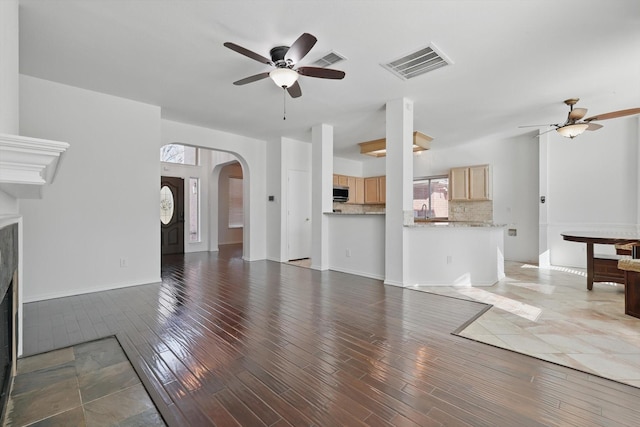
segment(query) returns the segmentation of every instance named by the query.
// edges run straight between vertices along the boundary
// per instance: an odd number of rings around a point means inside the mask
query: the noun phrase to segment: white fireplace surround
[[[0,190],[17,199],[37,199],[42,198],[42,191],[44,186],[53,182],[62,155],[69,147],[69,143],[7,134],[0,134]],[[22,277],[23,261],[23,244],[22,217],[17,214],[4,215],[0,214],[0,228],[16,223],[18,224],[18,262],[17,283],[13,283],[17,299],[16,303],[18,314],[17,346],[16,350],[18,356],[22,355],[22,336],[23,332],[22,323],[22,287],[19,283]]]
[[[18,199],[35,199],[42,198],[42,188],[53,181],[61,155],[69,147],[69,143],[14,135],[0,134],[0,190]]]

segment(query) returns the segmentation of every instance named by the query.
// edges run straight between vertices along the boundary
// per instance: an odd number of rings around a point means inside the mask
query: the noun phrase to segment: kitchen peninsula
[[[407,258],[405,274],[407,286],[489,286],[504,277],[504,226],[488,222],[453,221],[449,222],[416,222],[410,221],[398,231],[405,233],[408,243],[404,253]],[[385,212],[351,213],[334,212],[324,214],[329,216],[329,269],[385,280]]]

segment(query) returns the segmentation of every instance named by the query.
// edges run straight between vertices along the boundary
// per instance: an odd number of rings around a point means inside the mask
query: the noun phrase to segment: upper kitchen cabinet
[[[379,176],[377,177],[370,177],[364,179],[364,204],[386,204],[386,176]]]
[[[347,187],[348,185],[348,179],[349,177],[345,175],[333,174],[333,184],[334,186],[338,186]]]
[[[364,185],[364,178],[348,176],[347,179],[347,185],[349,188],[349,197],[347,203],[354,204],[365,204]]]
[[[474,201],[491,200],[491,170],[490,165],[479,165],[469,167],[451,168],[449,175],[449,200],[454,201]]]

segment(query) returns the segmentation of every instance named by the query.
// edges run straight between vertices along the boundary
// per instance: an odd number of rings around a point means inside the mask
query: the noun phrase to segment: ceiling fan
[[[554,128],[540,134],[546,133],[555,130],[562,136],[572,139],[581,134],[586,130],[593,131],[600,129],[603,125],[593,122],[622,117],[631,115],[640,114],[640,108],[634,108],[606,113],[593,116],[583,119],[587,112],[587,108],[574,108],[574,106],[579,100],[579,98],[571,98],[563,101],[570,108],[566,121],[561,124],[552,124],[538,125],[520,126],[520,128],[529,127],[553,126]]]
[[[273,70],[264,72],[241,79],[232,83],[235,85],[243,85],[269,77],[280,87],[286,90],[292,98],[296,98],[302,95],[301,89],[297,80],[300,75],[310,77],[329,79],[341,79],[345,77],[345,71],[316,67],[306,66],[295,68],[298,62],[307,55],[317,41],[316,37],[308,33],[304,33],[290,46],[276,46],[270,50],[270,59],[245,48],[234,43],[229,42],[225,42],[224,46],[241,54],[262,63],[275,67]]]

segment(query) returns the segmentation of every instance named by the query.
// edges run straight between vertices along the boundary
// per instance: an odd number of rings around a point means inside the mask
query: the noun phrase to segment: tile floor
[[[28,426],[165,426],[163,421],[115,337],[102,339],[19,359],[11,395],[8,401],[4,425],[13,427]]]
[[[640,388],[640,319],[624,315],[624,285],[609,283],[595,283],[593,291],[586,291],[586,274],[583,269],[556,267],[543,268],[519,263],[507,262],[505,266],[506,277],[491,287],[413,287],[418,290],[488,303],[494,306],[458,334],[462,336],[499,347],[515,351],[635,386]]]

